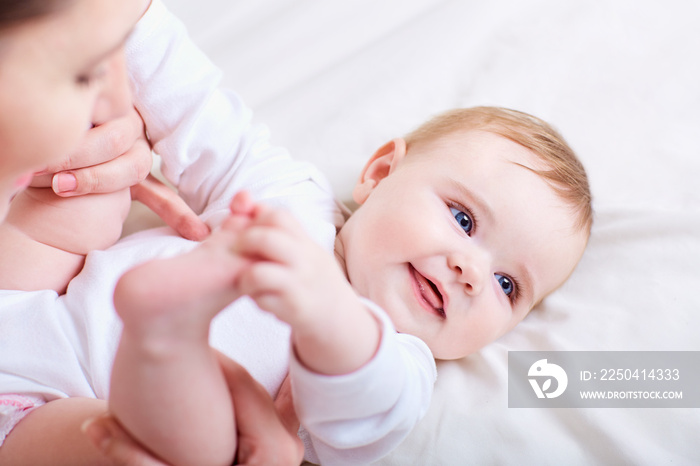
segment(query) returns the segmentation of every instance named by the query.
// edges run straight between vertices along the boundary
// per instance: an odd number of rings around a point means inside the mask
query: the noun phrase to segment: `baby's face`
[[[535,304],[563,283],[580,259],[587,239],[585,232],[575,230],[575,216],[569,207],[541,177],[525,167],[540,169],[545,168],[529,150],[507,139],[489,132],[471,131],[450,134],[436,141],[414,146],[407,154],[395,144],[366,171],[356,190],[356,200],[362,204],[339,233],[348,277],[357,291],[383,307],[391,317],[399,332],[416,335],[425,341],[438,359],[459,358],[474,352],[508,332],[525,317]]]

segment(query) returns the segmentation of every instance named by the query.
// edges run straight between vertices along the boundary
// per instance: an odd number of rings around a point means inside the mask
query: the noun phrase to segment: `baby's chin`
[[[457,360],[462,359],[478,352],[487,345],[473,346],[466,347],[459,345],[446,345],[444,339],[439,339],[438,337],[437,341],[429,341],[423,340],[431,351],[434,358],[438,360]]]
[[[433,357],[438,360],[445,360],[445,361],[462,359],[478,352],[481,348],[473,350],[453,350],[435,349],[431,348],[431,352],[433,353]]]

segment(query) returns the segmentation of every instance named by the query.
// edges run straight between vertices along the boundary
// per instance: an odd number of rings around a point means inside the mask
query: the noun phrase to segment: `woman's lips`
[[[409,263],[409,272],[413,280],[412,281],[413,289],[418,301],[424,308],[441,317],[445,317],[443,297],[438,288],[434,283],[421,274]]]

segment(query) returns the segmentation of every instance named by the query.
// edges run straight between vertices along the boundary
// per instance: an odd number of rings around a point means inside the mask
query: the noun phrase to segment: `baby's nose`
[[[488,263],[486,255],[475,251],[468,254],[464,253],[457,253],[453,254],[448,257],[448,265],[452,271],[456,274],[456,280],[465,286],[465,291],[470,295],[477,295],[481,293],[486,279],[488,267]]]

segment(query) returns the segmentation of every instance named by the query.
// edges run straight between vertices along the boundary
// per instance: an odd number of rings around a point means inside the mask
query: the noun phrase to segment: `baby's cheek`
[[[427,252],[429,246],[434,245],[440,236],[441,232],[440,226],[434,222],[429,221],[410,214],[406,214],[395,219],[396,220],[388,223],[384,231],[385,245],[388,249],[393,249],[399,251],[404,257],[414,253]]]

